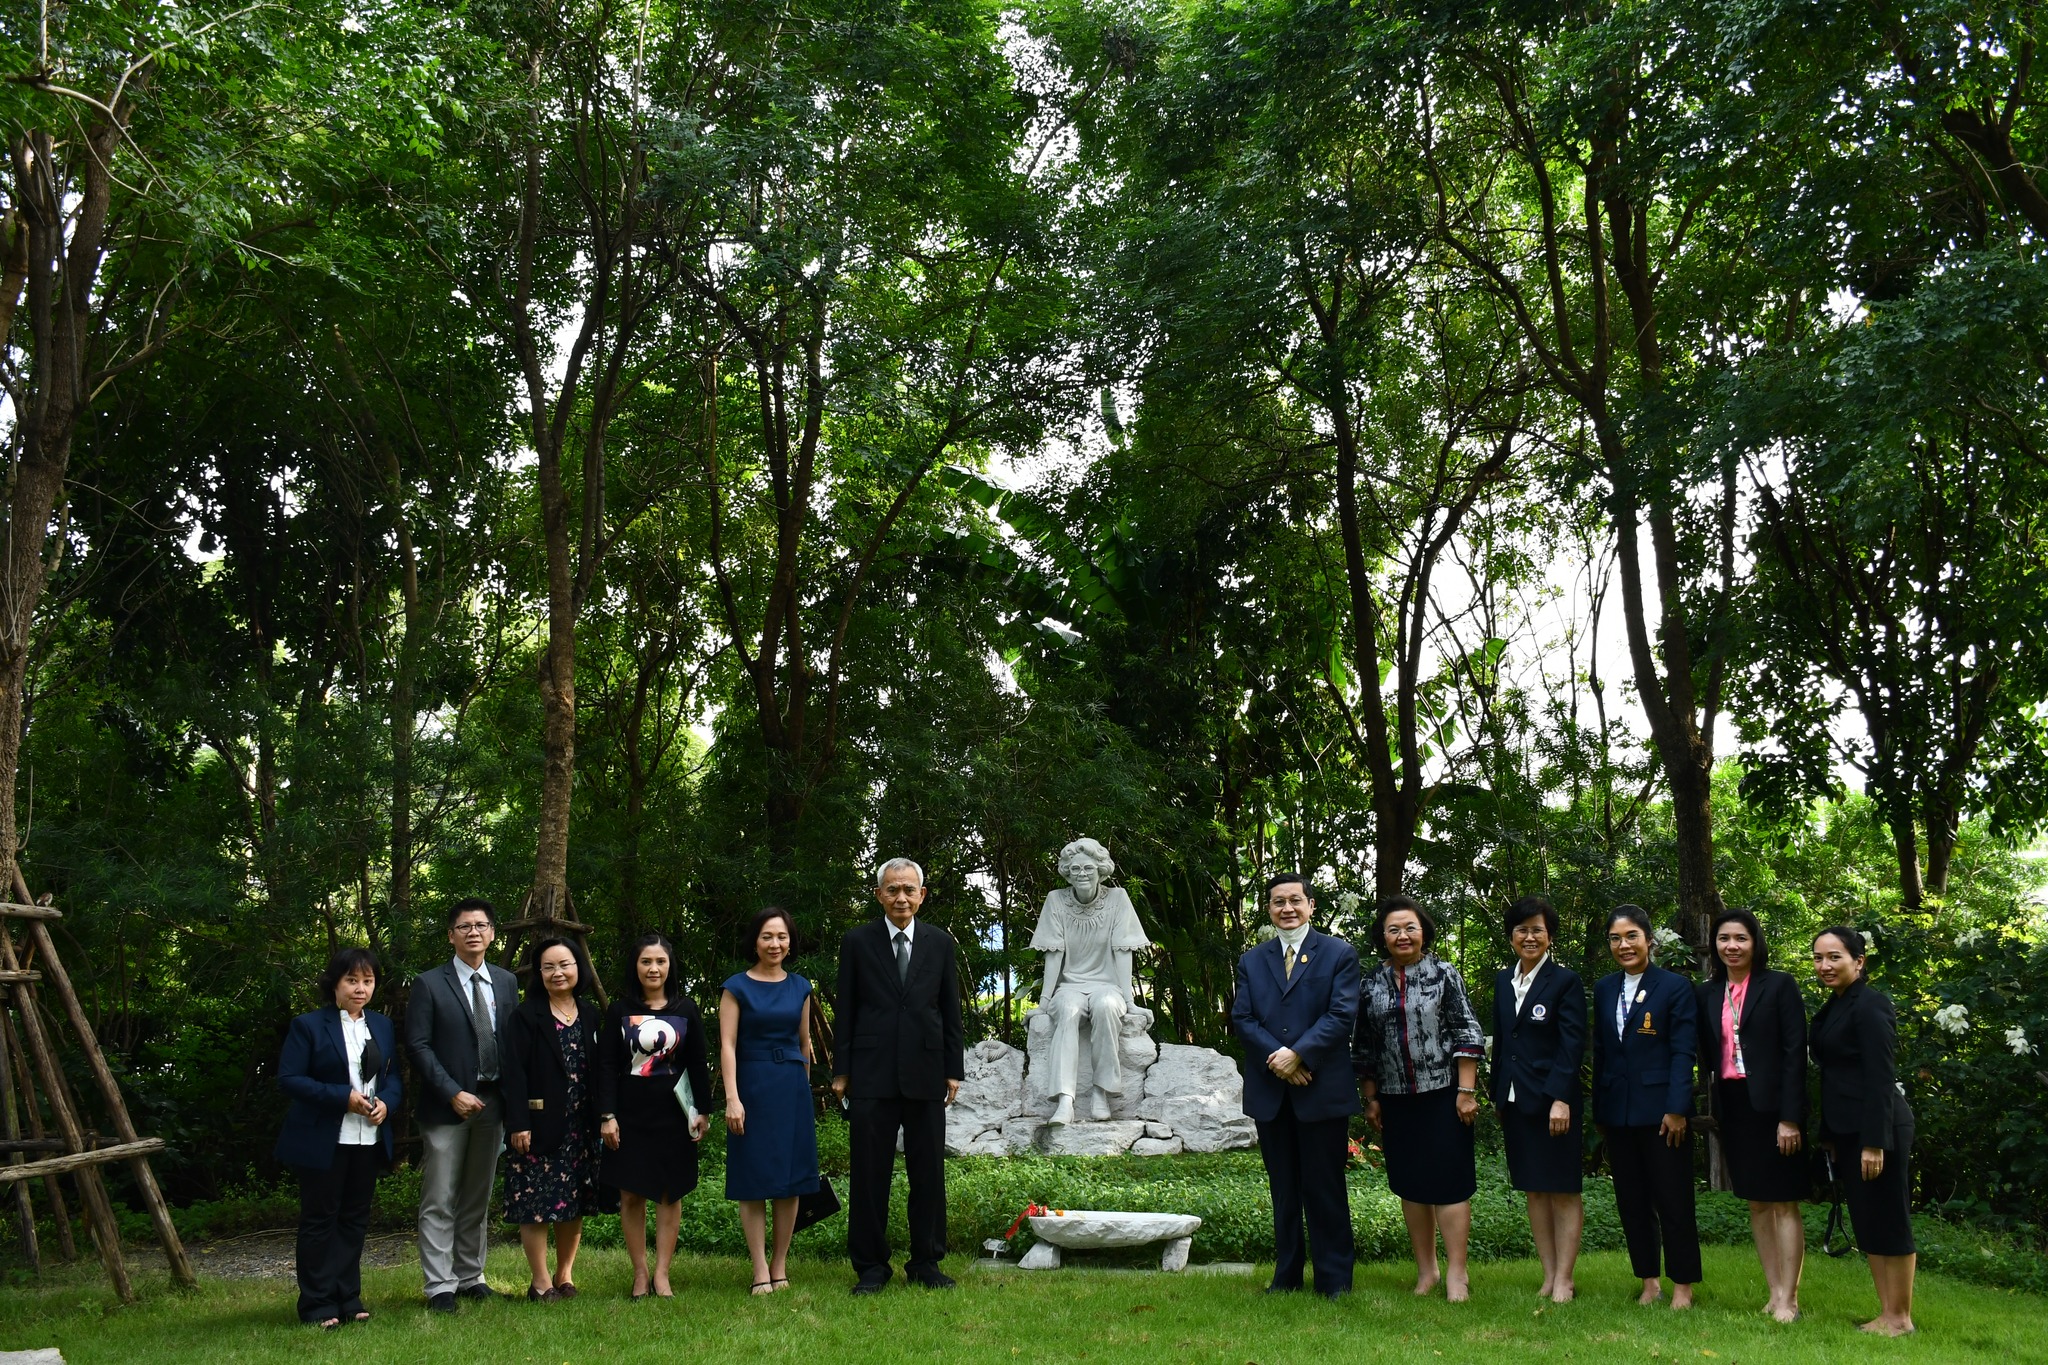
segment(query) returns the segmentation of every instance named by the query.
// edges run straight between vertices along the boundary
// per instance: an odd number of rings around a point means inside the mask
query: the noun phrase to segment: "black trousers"
[[[1690,1125],[1680,1146],[1670,1147],[1658,1127],[1630,1126],[1603,1128],[1603,1136],[1613,1180],[1615,1201],[1635,1277],[1648,1280],[1666,1272],[1675,1284],[1697,1284],[1702,1278],[1702,1263],[1695,1209],[1692,1130]]]
[[[361,1298],[361,1261],[377,1174],[383,1158],[379,1146],[336,1145],[333,1163],[325,1170],[298,1168],[301,1210],[296,1243],[296,1275],[299,1288],[298,1313],[302,1322],[318,1322],[337,1317],[346,1319],[363,1310]]]
[[[1276,1118],[1258,1123],[1260,1149],[1269,1180],[1274,1216],[1276,1261],[1272,1287],[1293,1290],[1302,1287],[1305,1264],[1313,1257],[1315,1291],[1326,1295],[1346,1292],[1352,1288],[1355,1252],[1345,1173],[1348,1151],[1348,1117],[1306,1120],[1295,1117],[1291,1095],[1284,1095]]]
[[[851,1099],[850,1182],[847,1237],[849,1258],[860,1280],[885,1282],[890,1276],[889,1209],[898,1131],[902,1132],[908,1191],[909,1256],[905,1271],[913,1278],[936,1271],[946,1252],[946,1208],[944,1159],[945,1105],[942,1099]]]

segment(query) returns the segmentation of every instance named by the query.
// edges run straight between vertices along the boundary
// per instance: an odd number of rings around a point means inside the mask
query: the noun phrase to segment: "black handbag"
[[[829,1179],[821,1175],[817,1190],[799,1196],[796,1214],[793,1223],[793,1232],[799,1232],[838,1213],[841,1208],[841,1203]]]
[[[1829,1208],[1824,1227],[1822,1250],[1831,1258],[1839,1258],[1847,1255],[1855,1248],[1845,1224],[1845,1186],[1836,1169],[1832,1153],[1819,1143],[1811,1146],[1813,1182],[1820,1196],[1828,1202]]]

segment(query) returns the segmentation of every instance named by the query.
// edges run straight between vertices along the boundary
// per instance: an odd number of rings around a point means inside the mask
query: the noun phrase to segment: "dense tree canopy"
[[[976,1030],[1014,1037],[1036,981],[1028,933],[1067,839],[1103,838],[1154,939],[1139,988],[1172,1035],[1223,1046],[1233,961],[1258,934],[1263,877],[1302,867],[1340,932],[1399,890],[1439,910],[1448,954],[1484,989],[1506,900],[1543,891],[1565,912],[1570,957],[1593,962],[1595,915],[1622,898],[1650,905],[1690,951],[1721,904],[1757,908],[1783,953],[1838,919],[1874,928],[1926,1097],[1922,1138],[1981,1156],[1924,1181],[1927,1200],[1986,1204],[2032,1188],[2046,1125],[2027,1047],[2048,1035],[2042,922],[2025,849],[2047,823],[2048,236],[2039,5],[1978,0],[1516,0],[1040,0],[658,0],[443,4],[5,3],[0,311],[7,541],[0,553],[0,848],[31,894],[55,893],[107,1039],[190,1197],[269,1171],[261,1125],[277,1039],[330,945],[367,941],[400,977],[435,960],[453,897],[581,917],[604,964],[628,934],[671,933],[700,994],[729,970],[737,925],[771,900],[795,910],[821,983],[881,855],[916,857],[965,953]],[[1926,1022],[1956,1002],[1980,1021],[1967,1038]]]

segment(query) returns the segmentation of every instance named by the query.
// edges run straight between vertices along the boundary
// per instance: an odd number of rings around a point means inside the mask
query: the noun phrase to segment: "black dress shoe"
[[[939,1290],[956,1288],[956,1281],[936,1269],[911,1277],[912,1282],[926,1289]]]
[[[430,1311],[451,1315],[458,1312],[457,1295],[453,1292],[443,1292],[428,1296],[427,1307]]]
[[[871,1280],[865,1279],[859,1281],[851,1288],[850,1292],[855,1295],[872,1295],[881,1293],[887,1284],[887,1280]]]
[[[491,1299],[499,1296],[497,1291],[490,1287],[487,1283],[480,1282],[455,1291],[462,1298],[479,1301]]]

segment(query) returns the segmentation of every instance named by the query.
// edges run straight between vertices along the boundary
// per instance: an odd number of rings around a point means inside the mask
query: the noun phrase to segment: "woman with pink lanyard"
[[[1801,1149],[1807,1102],[1806,1016],[1797,982],[1789,974],[1767,968],[1768,950],[1757,919],[1746,909],[1724,909],[1715,917],[1710,933],[1713,955],[1709,978],[1698,984],[1700,1073],[1733,1193],[1749,1202],[1752,1230],[1769,1291],[1764,1311],[1780,1322],[1796,1321],[1805,1239],[1799,1203],[1811,1194],[1808,1168]]]

